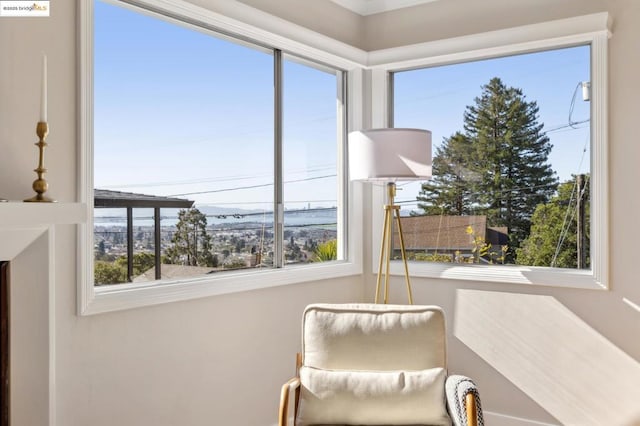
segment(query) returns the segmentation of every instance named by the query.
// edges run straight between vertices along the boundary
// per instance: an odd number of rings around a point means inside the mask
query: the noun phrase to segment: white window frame
[[[348,191],[339,190],[338,198],[344,201],[338,211],[346,209],[346,233],[342,223],[337,230],[347,242],[346,259],[342,261],[289,266],[270,270],[229,272],[211,277],[159,281],[151,284],[128,284],[94,287],[93,266],[93,34],[93,0],[79,2],[78,12],[80,24],[78,45],[80,57],[79,64],[79,174],[79,199],[86,207],[87,222],[78,226],[78,273],[77,310],[79,315],[88,315],[203,297],[362,274],[362,247],[356,247],[362,240],[362,221],[351,219],[363,215],[362,191],[359,186],[340,185]],[[265,45],[340,69],[347,70],[347,129],[360,129],[362,122],[362,86],[363,74],[362,65],[366,60],[365,52],[293,25],[283,28],[289,32],[286,37],[244,23],[181,0],[127,0],[116,4],[127,7],[129,3],[157,13],[179,19],[185,25],[201,31],[205,28],[214,28],[223,34],[247,40],[260,40],[260,44]],[[249,18],[257,18],[265,28],[283,29],[282,21],[239,3],[236,8],[244,15],[250,14]],[[345,162],[346,141],[342,141],[337,163]],[[346,177],[339,171],[339,181],[345,182]]]
[[[591,46],[591,86],[592,90],[591,113],[591,270],[584,270],[512,265],[465,265],[425,262],[409,262],[410,276],[517,284],[536,285],[591,289],[608,289],[609,259],[608,212],[608,180],[607,115],[608,107],[607,84],[607,42],[611,34],[609,30],[609,17],[606,12],[485,33],[370,53],[369,62],[372,66],[372,127],[388,127],[392,100],[389,73],[427,66],[445,65],[588,44]],[[381,207],[384,203],[384,190],[374,187],[371,208],[374,213],[372,220],[373,247],[379,246],[382,221]],[[390,274],[402,276],[405,272],[400,262],[392,262]],[[372,255],[372,265],[377,265],[377,255],[374,251]]]

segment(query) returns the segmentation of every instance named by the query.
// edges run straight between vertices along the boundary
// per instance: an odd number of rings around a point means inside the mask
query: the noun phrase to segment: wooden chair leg
[[[475,397],[473,393],[470,392],[466,394],[465,402],[467,421],[467,426],[477,426],[477,409]]]

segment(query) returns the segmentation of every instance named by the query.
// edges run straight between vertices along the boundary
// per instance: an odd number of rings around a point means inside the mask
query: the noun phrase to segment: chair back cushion
[[[303,366],[332,370],[415,371],[436,368],[446,368],[446,342],[444,313],[440,308],[435,306],[360,304],[316,304],[307,306],[303,315],[303,340],[302,344]]]

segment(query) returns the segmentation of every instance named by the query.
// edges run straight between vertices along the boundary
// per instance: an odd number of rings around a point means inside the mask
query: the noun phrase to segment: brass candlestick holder
[[[39,147],[39,158],[38,167],[33,171],[37,173],[38,178],[34,181],[32,186],[37,195],[31,198],[23,200],[26,202],[55,202],[57,201],[42,195],[48,190],[48,184],[43,177],[47,170],[44,166],[44,148],[48,145],[45,141],[48,134],[48,124],[45,122],[38,122],[36,132],[39,138],[39,142],[34,144]]]

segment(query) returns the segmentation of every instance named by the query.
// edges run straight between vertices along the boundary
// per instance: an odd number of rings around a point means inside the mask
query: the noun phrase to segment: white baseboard
[[[559,426],[551,423],[546,423],[523,418],[516,417],[508,415],[487,411],[483,411],[483,416],[485,420],[485,424],[492,426]]]

